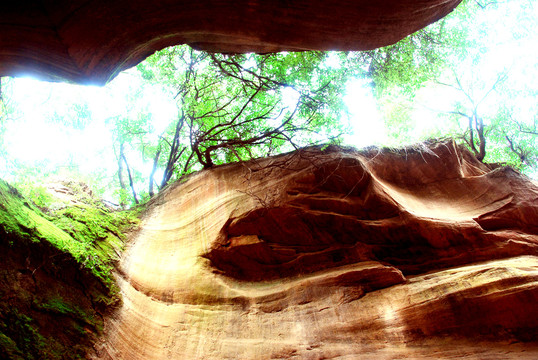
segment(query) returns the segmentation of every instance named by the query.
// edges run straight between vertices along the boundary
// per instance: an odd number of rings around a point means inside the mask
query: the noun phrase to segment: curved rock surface
[[[3,2],[0,14],[0,76],[29,74],[50,80],[65,80],[74,82],[103,84],[115,77],[119,72],[138,63],[155,51],[171,45],[188,44],[199,49],[217,52],[268,52],[306,50],[366,50],[391,44],[441,18],[451,11],[462,0],[339,0],[335,1],[315,0],[154,0],[150,1],[132,0],[75,0],[53,1],[20,0]]]
[[[219,167],[196,174],[162,192],[148,208],[139,231],[133,235],[118,276],[124,299],[123,307],[107,322],[105,339],[99,346],[99,359],[373,359],[415,358],[534,359],[538,358],[538,186],[509,168],[491,169],[475,160],[470,153],[449,141],[416,150],[354,150],[309,148],[285,155]]]

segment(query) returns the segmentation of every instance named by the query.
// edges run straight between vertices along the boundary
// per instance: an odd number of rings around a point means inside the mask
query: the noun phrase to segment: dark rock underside
[[[104,84],[112,79],[121,71],[138,63],[156,51],[170,45],[187,44],[199,49],[226,53],[294,51],[301,50],[367,50],[392,44],[448,14],[462,0],[339,0],[335,1],[315,0],[200,0],[196,1],[170,0],[141,1],[137,0],[73,0],[53,1],[22,0],[3,3],[0,15],[0,75],[32,75],[49,80]]]

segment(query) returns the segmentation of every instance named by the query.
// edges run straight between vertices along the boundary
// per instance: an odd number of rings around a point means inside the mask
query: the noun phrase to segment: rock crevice
[[[383,149],[358,150],[309,148],[281,156],[216,167],[196,174],[162,192],[148,209],[138,233],[134,235],[121,263],[124,305],[107,323],[107,336],[100,353],[103,359],[228,358],[266,359],[273,358],[317,358],[345,356],[371,358],[430,358],[434,351],[437,358],[469,357],[482,358],[536,358],[538,279],[538,237],[533,227],[536,222],[536,184],[509,169],[492,169],[476,161],[469,152],[451,142],[429,144],[423,151],[408,149],[402,152]]]

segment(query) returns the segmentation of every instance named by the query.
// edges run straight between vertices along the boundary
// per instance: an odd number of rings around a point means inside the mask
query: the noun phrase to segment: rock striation
[[[53,1],[20,0],[3,2],[0,14],[0,76],[34,75],[47,80],[59,80],[83,83],[105,84],[123,70],[135,65],[154,52],[170,45],[187,44],[199,49],[227,53],[292,51],[303,50],[365,50],[392,44],[448,14],[462,0],[339,0],[335,1],[315,0],[199,0],[195,1],[175,0],[75,0]]]
[[[105,338],[97,346],[99,359],[383,359],[406,358],[536,359],[538,352],[538,186],[510,168],[492,168],[477,161],[468,151],[450,141],[400,150],[370,148],[362,151],[332,147],[304,149],[285,155],[217,167],[193,175],[161,192],[150,204],[121,261],[118,278],[123,298],[123,306],[106,322]]]

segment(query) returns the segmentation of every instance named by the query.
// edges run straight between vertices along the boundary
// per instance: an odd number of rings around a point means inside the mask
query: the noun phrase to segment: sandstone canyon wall
[[[392,44],[448,14],[461,0],[200,0],[154,0],[150,1],[132,0],[20,0],[16,1],[3,1],[0,13],[0,76],[17,76],[30,74],[48,80],[103,84],[115,77],[120,71],[135,65],[154,52],[168,46],[186,43],[200,49],[219,52],[274,52],[286,50],[365,50]]]
[[[508,168],[492,169],[476,160],[469,152],[449,141],[418,149],[369,149],[361,151],[332,148],[310,148],[275,157],[217,167],[193,175],[161,192],[145,212],[139,231],[132,236],[119,267],[118,281],[123,295],[123,306],[106,322],[105,337],[97,346],[99,359],[375,359],[415,358],[538,359],[538,187],[532,181]]]

